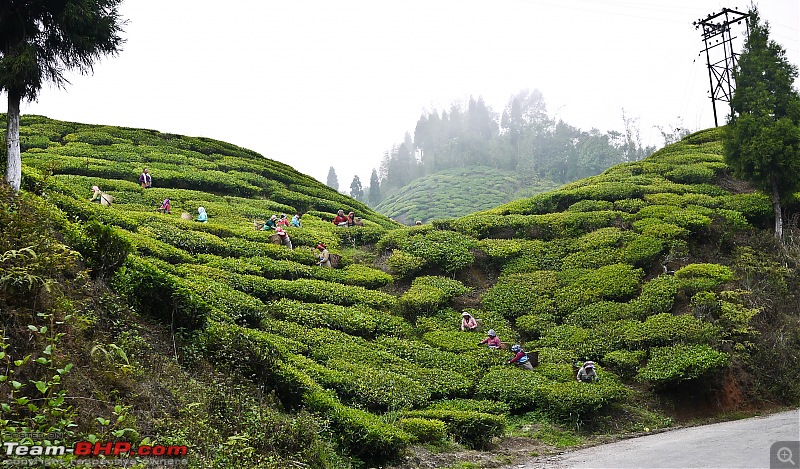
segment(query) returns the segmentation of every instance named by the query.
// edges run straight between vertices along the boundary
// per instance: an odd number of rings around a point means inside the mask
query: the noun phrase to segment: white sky
[[[61,90],[46,84],[37,102],[22,106],[22,114],[39,114],[61,120],[154,129],[159,131],[224,140],[286,163],[324,182],[331,164],[336,170],[341,190],[347,190],[355,173],[365,187],[385,152],[411,132],[423,111],[448,109],[453,102],[479,96],[499,114],[511,96],[523,89],[540,89],[550,113],[581,129],[623,130],[622,113],[639,120],[644,144],[662,145],[654,125],[681,126],[694,130],[714,126],[701,34],[691,23],[726,7],[746,13],[750,0],[289,0],[126,0],[120,9],[127,21],[124,50],[117,56],[101,59],[91,76],[68,76],[72,84]],[[759,13],[771,26],[771,37],[784,46],[792,63],[800,64],[800,0],[758,0]],[[719,118],[722,124],[728,104],[722,103]]]

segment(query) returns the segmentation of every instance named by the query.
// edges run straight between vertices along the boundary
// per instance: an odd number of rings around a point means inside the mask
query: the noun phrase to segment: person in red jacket
[[[333,224],[337,226],[347,226],[348,219],[343,210],[340,209],[337,214],[333,221]]]
[[[496,332],[492,329],[490,329],[487,334],[487,337],[478,344],[481,345],[486,344],[488,348],[495,349],[499,349],[501,346],[501,340],[497,337]]]

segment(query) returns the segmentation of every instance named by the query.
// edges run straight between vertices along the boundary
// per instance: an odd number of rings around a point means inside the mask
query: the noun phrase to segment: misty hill
[[[797,316],[797,246],[777,247],[772,236],[770,199],[731,177],[722,159],[718,130],[699,132],[640,161],[625,164],[543,194],[427,225],[399,228],[388,219],[281,164],[226,143],[147,130],[77,124],[30,116],[23,117],[23,190],[19,198],[3,189],[0,231],[3,363],[13,376],[0,381],[7,430],[63,431],[69,441],[113,435],[132,441],[188,446],[190,467],[348,467],[401,460],[413,445],[425,444],[441,453],[464,447],[496,452],[500,465],[508,442],[530,441],[540,452],[593,440],[594,435],[630,433],[669,426],[675,421],[800,402],[794,371],[800,338]],[[268,233],[253,230],[252,219],[303,211],[302,228],[288,228],[295,249],[270,243]],[[517,343],[538,354],[539,366],[529,372],[507,364],[511,354],[477,345],[491,327],[506,345]],[[364,216],[364,227],[340,228],[329,223],[339,206]],[[576,383],[576,363],[596,361],[600,382]],[[316,267],[319,241],[342,258],[338,269]],[[481,320],[481,333],[459,332],[460,316],[465,310]],[[115,197],[110,207],[88,202],[92,184]],[[195,213],[201,204],[209,211],[208,224],[181,219],[179,212]],[[145,164],[153,174],[154,188],[143,190],[135,180]],[[172,215],[155,211],[167,196],[173,200]],[[48,405],[30,405],[32,399],[45,399]]]
[[[416,179],[376,205],[375,210],[403,224],[409,225],[418,220],[426,223],[434,219],[454,218],[495,207],[506,202],[557,188],[557,183],[536,178],[522,178],[514,172],[481,166],[445,170]]]

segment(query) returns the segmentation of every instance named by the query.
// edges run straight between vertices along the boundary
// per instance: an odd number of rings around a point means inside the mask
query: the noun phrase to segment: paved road
[[[545,457],[514,467],[518,469],[569,468],[727,468],[770,468],[770,447],[777,441],[800,441],[800,409],[760,417],[675,430],[584,449],[549,457]],[[773,469],[800,469],[800,455],[796,449],[800,444],[793,448],[793,458],[788,461],[784,453],[783,464],[773,458]]]

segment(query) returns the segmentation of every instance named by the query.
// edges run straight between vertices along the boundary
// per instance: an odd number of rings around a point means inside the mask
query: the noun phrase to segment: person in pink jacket
[[[495,349],[499,349],[501,346],[501,340],[497,337],[496,332],[492,329],[490,329],[487,334],[487,337],[478,344],[481,345],[486,344],[488,348]]]
[[[462,312],[462,318],[461,331],[476,331],[478,327],[477,321],[467,312]]]

